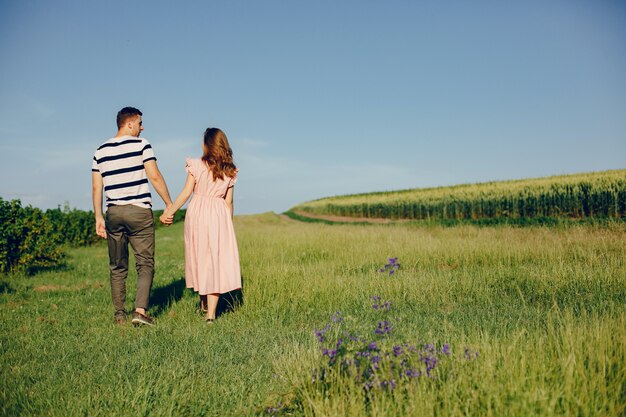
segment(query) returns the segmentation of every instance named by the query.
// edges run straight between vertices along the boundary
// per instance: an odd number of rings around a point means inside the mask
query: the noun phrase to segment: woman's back
[[[213,175],[208,166],[201,158],[187,158],[186,163],[186,169],[195,178],[194,195],[198,196],[224,199],[226,195],[227,189],[236,183],[236,178],[231,178],[225,175],[223,179],[213,179]]]

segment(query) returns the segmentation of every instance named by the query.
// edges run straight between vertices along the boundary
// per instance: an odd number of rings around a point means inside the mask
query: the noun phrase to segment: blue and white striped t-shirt
[[[92,167],[92,172],[100,172],[103,179],[107,207],[113,205],[126,205],[131,204],[142,207],[150,208],[152,203],[150,190],[147,175],[144,167],[144,163],[151,160],[156,160],[152,147],[146,139],[132,136],[124,136],[109,139],[96,150],[93,160]]]

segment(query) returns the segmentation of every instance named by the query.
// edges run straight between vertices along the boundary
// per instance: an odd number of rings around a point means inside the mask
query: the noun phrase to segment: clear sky
[[[96,147],[116,133],[115,115],[124,106],[138,107],[144,114],[144,136],[151,142],[173,198],[179,193],[185,180],[184,158],[200,155],[203,129],[217,126],[227,133],[241,174],[235,193],[235,214],[281,212],[301,202],[332,195],[512,179],[626,168],[626,1],[595,0],[459,1],[154,1],[84,1],[0,0],[0,197],[47,209],[68,203],[78,209],[91,209],[91,160]],[[155,192],[155,209],[164,207]]]

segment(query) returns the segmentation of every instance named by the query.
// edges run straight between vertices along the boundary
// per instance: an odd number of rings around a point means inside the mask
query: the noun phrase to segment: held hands
[[[171,225],[173,222],[174,217],[174,213],[171,212],[166,208],[163,213],[160,217],[159,219],[161,223],[167,226]]]

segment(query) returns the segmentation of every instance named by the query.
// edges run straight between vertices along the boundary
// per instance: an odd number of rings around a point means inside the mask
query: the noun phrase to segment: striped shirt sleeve
[[[94,155],[92,163],[92,172],[100,172],[97,161],[96,156]]]
[[[143,159],[143,163],[145,163],[151,160],[157,161],[153,150],[149,142],[145,139],[144,138],[142,144],[143,146],[142,153]]]

